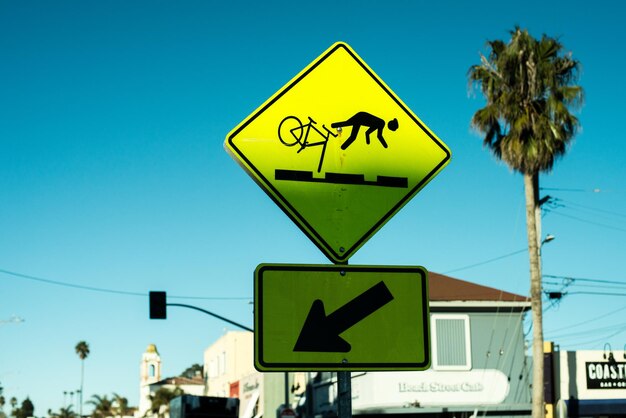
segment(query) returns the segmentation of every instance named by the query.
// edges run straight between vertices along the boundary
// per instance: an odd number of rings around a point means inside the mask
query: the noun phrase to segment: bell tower
[[[161,380],[161,359],[156,347],[154,344],[149,344],[146,350],[143,354],[140,369],[140,388],[139,411],[139,416],[144,416],[145,412],[150,408],[151,404],[149,397],[150,393],[149,385]]]

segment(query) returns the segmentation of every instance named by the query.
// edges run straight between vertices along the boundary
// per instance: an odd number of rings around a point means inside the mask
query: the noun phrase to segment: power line
[[[612,311],[591,319],[568,326],[564,327],[559,327],[559,331],[574,328],[593,322],[604,318],[619,312],[626,310],[626,306],[625,306],[613,311]]]
[[[616,212],[588,206],[583,205],[575,203],[570,201],[557,198],[553,199],[558,202],[562,202],[566,204],[566,205],[570,205],[576,207],[577,207],[591,211],[595,211],[603,213],[620,217],[625,217],[626,219],[626,214]]]
[[[578,336],[587,336],[591,334],[600,334],[608,331],[612,331],[616,329],[622,329],[626,330],[626,323],[621,323],[619,324],[614,324],[600,328],[595,328],[591,330],[586,330],[568,333],[551,336],[551,339],[569,339],[574,338]]]
[[[591,295],[610,296],[617,296],[622,297],[626,296],[626,293],[603,292],[594,292],[580,291],[577,291],[573,292],[569,292],[565,293],[568,295],[581,294]]]
[[[587,192],[596,193],[607,192],[607,190],[603,190],[599,188],[590,189],[572,188],[558,188],[544,187],[540,187],[540,190],[562,191],[567,192]]]
[[[626,233],[626,229],[613,225],[592,220],[561,212],[561,209],[580,212],[586,215],[591,215],[595,217],[599,217],[613,221],[622,222],[622,218],[626,218],[626,214],[616,212],[588,206],[557,198],[550,197],[543,212],[545,214],[552,213],[578,221],[614,230],[625,231]]]
[[[613,229],[624,230],[613,223],[616,222],[623,223],[626,216],[626,214],[621,213],[588,206],[557,198],[550,198],[547,207],[543,209],[545,214],[552,213],[556,213],[582,222],[589,223]],[[582,213],[583,216],[592,216],[594,220],[591,220],[586,217],[580,217],[569,214],[564,214],[559,210],[564,209],[568,211],[574,211],[574,213]],[[609,224],[596,221],[597,218],[608,220]]]
[[[585,282],[579,283],[575,280],[571,279],[562,279],[562,281],[557,281],[560,279],[546,279],[544,275],[542,283],[547,286],[560,286],[562,290],[561,291],[575,284],[576,289],[582,288],[601,289],[614,289],[622,291],[626,290],[626,283],[615,283],[605,284],[602,282],[598,283],[594,282]]]
[[[442,273],[443,274],[448,274],[454,272],[471,268],[486,264],[505,258],[521,253],[526,252],[528,248],[523,248],[525,249],[518,250],[501,256],[490,259],[480,262],[462,267],[447,271]]]
[[[559,275],[552,275],[544,274],[543,277],[550,278],[567,280],[568,281],[574,281],[591,282],[598,283],[613,284],[622,285],[626,286],[626,282],[622,281],[607,280],[601,279],[584,278],[567,276]]]
[[[626,290],[626,288],[622,286],[614,285],[591,284],[576,284],[576,288],[581,288],[604,289],[609,289]],[[566,287],[572,284],[573,283],[567,283],[565,284],[556,282],[544,281],[543,283],[549,286],[566,286]]]
[[[551,211],[550,213],[576,220],[580,222],[591,224],[609,229],[616,230],[624,232],[626,232],[626,229],[613,226],[597,222],[591,221],[578,217],[571,215],[564,214],[557,211]]]
[[[614,226],[617,222],[623,225],[625,220],[623,216],[617,212],[601,211],[584,207],[568,204],[555,203],[546,209],[545,213],[551,213],[554,211],[559,211],[559,213],[564,213],[560,211],[562,209],[572,216],[576,215],[586,220],[592,220],[598,222],[603,222],[606,224]]]
[[[577,346],[595,343],[600,342],[605,342],[609,339],[621,333],[626,331],[626,327],[622,327],[615,332],[614,333],[590,340],[580,342],[570,343],[570,345],[576,344]]]
[[[0,273],[22,279],[59,286],[66,287],[95,292],[105,293],[130,296],[148,297],[148,293],[134,292],[105,288],[95,287],[76,284],[43,278],[2,269],[0,269]],[[250,297],[211,297],[189,296],[169,296],[167,297],[175,299],[216,300],[250,300]]]
[[[147,296],[146,293],[131,292],[111,289],[100,288],[69,283],[37,277],[11,271],[0,269],[0,273],[6,274],[15,277],[28,280],[60,286],[73,288],[97,292],[109,293],[126,295],[135,296]]]

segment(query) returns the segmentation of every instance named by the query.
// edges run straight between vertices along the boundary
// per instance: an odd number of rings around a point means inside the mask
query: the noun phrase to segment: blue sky
[[[193,363],[201,363],[203,350],[231,326],[190,310],[171,308],[168,321],[149,321],[147,291],[166,290],[169,295],[206,297],[189,302],[247,325],[252,326],[252,274],[258,263],[330,263],[222,149],[227,133],[335,41],[346,41],[389,86],[452,150],[452,162],[350,260],[350,264],[421,265],[432,271],[521,294],[528,294],[528,260],[525,252],[484,264],[480,263],[526,248],[522,178],[491,157],[469,126],[471,115],[483,104],[479,94],[468,92],[467,69],[477,61],[487,39],[505,39],[516,23],[535,34],[557,36],[582,64],[580,83],[585,89],[585,104],[579,115],[583,127],[569,152],[540,183],[561,204],[543,217],[543,231],[558,237],[543,249],[544,274],[626,283],[622,267],[626,233],[626,147],[621,126],[624,115],[624,6],[619,2],[557,2],[529,1],[518,9],[501,2],[399,1],[325,1],[299,5],[292,2],[39,1],[0,1],[0,321],[19,315],[25,322],[0,324],[0,381],[7,397],[31,398],[39,416],[63,406],[63,393],[80,387],[80,362],[73,349],[78,340],[87,340],[92,351],[85,364],[85,398],[118,392],[137,405],[139,393],[139,360],[148,343],[158,344],[166,376],[178,374]],[[577,280],[558,305],[546,307],[546,339],[556,338],[562,349],[602,349],[607,341],[617,351],[626,344],[626,326],[618,309],[624,307],[624,290],[613,283]],[[89,287],[131,294],[83,289],[66,285]],[[67,285],[19,277],[11,272]],[[604,292],[616,295],[591,295],[580,292]]]

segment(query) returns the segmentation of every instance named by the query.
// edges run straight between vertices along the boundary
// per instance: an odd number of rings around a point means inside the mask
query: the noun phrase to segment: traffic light
[[[150,319],[166,319],[167,316],[166,311],[166,292],[162,291],[149,291],[149,309]]]

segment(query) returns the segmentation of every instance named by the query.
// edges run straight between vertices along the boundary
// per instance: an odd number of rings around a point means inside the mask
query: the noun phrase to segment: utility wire
[[[67,287],[98,292],[118,294],[134,296],[147,296],[147,294],[143,293],[123,291],[111,289],[100,288],[69,283],[37,277],[20,273],[10,271],[2,269],[0,269],[0,273],[1,273],[15,277],[54,285]]]
[[[591,334],[600,334],[608,331],[612,331],[616,329],[626,329],[626,323],[622,323],[618,324],[614,324],[610,325],[600,328],[595,328],[591,330],[587,330],[572,332],[569,333],[552,335],[550,339],[569,339],[574,338],[578,336],[588,336]]]
[[[604,289],[611,289],[622,290],[622,291],[626,290],[626,288],[622,286],[612,285],[606,285],[586,284],[576,284],[576,289],[581,288]],[[544,284],[550,286],[565,286],[567,287],[573,283],[565,284],[556,282],[544,281],[543,282]]]
[[[563,331],[563,330],[575,328],[598,320],[603,319],[609,316],[622,311],[626,310],[626,306],[625,306],[618,309],[604,314],[599,316],[579,323],[564,327],[560,327],[558,331]]]
[[[581,222],[590,224],[602,227],[609,229],[625,232],[626,232],[626,229],[613,226],[597,222],[591,221],[578,217],[571,215],[564,214],[557,211],[551,211],[550,213],[576,220]]]
[[[565,293],[568,295],[581,294],[591,295],[608,296],[618,296],[622,297],[626,296],[626,293],[603,292],[594,292],[580,291],[577,291],[573,292],[569,292]]]
[[[578,293],[578,288],[587,288],[592,290],[605,289],[612,289],[616,291],[618,290],[622,291],[626,290],[625,288],[620,286],[602,285],[576,285],[576,291],[572,292],[565,291],[565,287],[566,288],[570,286],[561,284],[553,283],[547,283],[543,282],[548,286],[562,286],[560,292],[564,295],[574,294]]]
[[[149,293],[132,292],[112,289],[88,286],[48,279],[24,274],[3,269],[0,269],[0,273],[22,279],[59,286],[72,288],[89,291],[104,293],[132,296],[147,297]],[[168,295],[168,298],[179,299],[214,300],[250,300],[250,297],[210,297],[188,296],[172,296]]]
[[[571,201],[553,197],[549,197],[548,201],[543,209],[542,214],[555,213],[555,214],[582,222],[616,230],[626,231],[626,229],[617,226],[599,222],[564,213],[559,210],[563,209],[581,212],[586,215],[590,215],[590,212],[595,217],[601,217],[615,222],[615,217],[625,218],[626,214],[606,210],[579,204]]]
[[[594,340],[581,342],[578,342],[577,345],[585,345],[594,343],[598,343],[602,344],[608,342],[606,341],[626,331],[626,328],[622,328],[614,333]]]
[[[622,285],[626,286],[626,282],[622,281],[606,280],[601,279],[583,278],[567,276],[557,275],[552,275],[544,274],[543,277],[550,278],[558,279],[562,279],[568,281],[572,281],[591,282],[596,283],[613,284]]]
[[[616,212],[588,206],[583,205],[575,203],[570,201],[557,198],[553,199],[558,202],[563,202],[565,205],[577,207],[583,209],[590,211],[594,211],[604,213],[610,215],[626,218],[626,214]]]
[[[518,254],[522,253],[527,251],[527,248],[523,248],[525,249],[518,250],[501,256],[490,259],[477,263],[458,268],[441,273],[444,274],[448,274],[454,272],[471,268],[486,264],[502,259]]]
[[[574,345],[578,346],[595,343],[600,342],[605,342],[609,339],[625,331],[626,331],[626,327],[624,327],[619,329],[615,332],[614,333],[590,340],[579,342],[571,343],[568,345]]]
[[[558,204],[551,205],[545,209],[544,213],[548,214],[554,211],[560,211],[557,213],[567,213],[571,216],[575,216],[577,215],[586,220],[592,220],[596,222],[602,222],[611,225],[616,225],[617,222],[623,225],[626,220],[622,216],[622,215],[615,212],[602,211],[602,212],[592,209],[584,208],[569,204]],[[565,212],[561,212],[562,208]]]
[[[558,188],[544,187],[540,187],[540,190],[562,191],[569,192],[589,192],[594,193],[607,192],[607,190],[603,190],[599,188],[590,189],[568,188]]]

